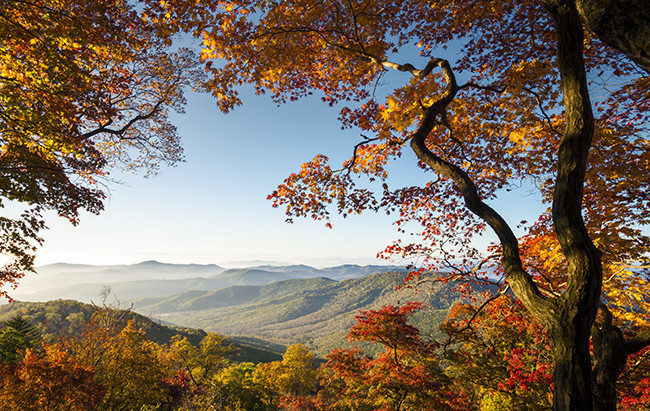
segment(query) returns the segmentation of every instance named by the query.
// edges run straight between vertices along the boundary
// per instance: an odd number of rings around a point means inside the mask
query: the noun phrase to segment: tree
[[[554,409],[589,409],[595,405],[589,344],[593,324],[600,306],[604,272],[614,266],[644,265],[650,240],[640,228],[648,224],[649,143],[647,135],[650,78],[617,51],[600,42],[582,23],[576,0],[454,2],[409,0],[397,2],[339,1],[326,2],[242,0],[217,4],[208,14],[198,1],[191,21],[203,37],[202,57],[212,77],[208,82],[222,110],[229,111],[241,103],[237,88],[250,83],[258,93],[268,92],[278,104],[317,93],[330,105],[342,104],[340,117],[344,127],[358,127],[365,135],[341,169],[331,168],[325,155],[319,155],[291,175],[269,197],[275,206],[284,206],[288,217],[328,218],[330,205],[344,216],[373,209],[398,213],[397,224],[420,223],[422,238],[410,244],[397,243],[387,248],[387,255],[424,256],[424,270],[439,268],[439,263],[453,265],[453,275],[478,276],[480,251],[472,247],[472,239],[490,227],[498,239],[495,249],[508,285],[531,314],[546,327],[554,360]],[[560,290],[546,290],[526,265],[515,229],[488,202],[520,187],[537,192],[541,204],[549,208],[539,221],[555,233],[562,259]],[[390,189],[387,166],[409,148],[417,156],[419,167],[437,176],[421,186]],[[380,78],[393,69],[412,76],[402,87],[384,91]],[[182,1],[161,4],[159,12],[169,12],[173,19],[187,15],[188,9]],[[446,46],[462,51],[455,65],[438,56]],[[353,175],[366,176],[383,184],[376,189],[357,185]],[[409,63],[399,64],[392,61],[413,52],[415,45],[419,50]],[[633,278],[647,278],[647,267],[631,271]]]
[[[38,232],[45,228],[42,212],[52,210],[77,225],[80,210],[96,213],[102,210],[105,193],[101,185],[112,166],[133,170],[140,168],[154,172],[160,163],[174,164],[183,158],[175,127],[168,120],[169,110],[181,111],[184,103],[183,89],[199,79],[193,56],[188,50],[171,48],[172,38],[155,29],[158,22],[145,20],[134,4],[123,0],[106,0],[90,2],[80,0],[30,1],[8,0],[0,12],[0,35],[3,39],[0,57],[0,208],[12,202],[25,210],[21,213],[0,217],[0,252],[11,259],[0,272],[0,284],[15,284],[25,271],[32,269],[35,249],[42,242]]]
[[[0,334],[0,363],[16,364],[21,360],[25,350],[31,348],[36,348],[40,340],[40,333],[27,320],[20,316],[16,315],[5,322],[5,327]]]
[[[351,342],[356,341],[377,343],[381,344],[383,351],[373,359],[357,347],[350,349],[338,349],[329,354],[325,374],[326,391],[331,391],[332,402],[343,409],[378,410],[427,409],[465,409],[467,405],[464,396],[443,373],[438,364],[438,357],[435,352],[439,345],[421,337],[418,329],[407,322],[412,313],[424,307],[422,303],[408,303],[402,306],[385,306],[378,310],[363,311],[354,318],[358,321],[350,330],[347,337]]]
[[[224,336],[216,333],[208,333],[195,347],[186,338],[174,337],[170,349],[171,357],[173,366],[183,371],[188,380],[188,392],[185,399],[185,404],[190,408],[216,408],[225,410],[238,409],[232,405],[238,402],[250,394],[250,404],[255,404],[255,394],[241,387],[252,381],[251,371],[247,374],[244,368],[239,368],[231,363],[231,358],[236,349]],[[242,378],[238,386],[228,374],[234,374]]]
[[[164,383],[167,373],[163,365],[161,349],[157,344],[146,339],[144,331],[136,328],[130,321],[122,328],[116,326],[107,328],[101,327],[95,318],[81,335],[70,337],[64,341],[64,347],[79,364],[94,370],[94,381],[104,387],[104,392],[99,404],[95,409],[102,410],[138,409],[148,406],[153,407],[170,402],[171,393]]]
[[[59,345],[44,344],[42,353],[38,353],[32,350],[28,350],[23,360],[17,366],[9,366],[0,363],[0,410],[81,410],[97,409],[104,392],[104,388],[94,380],[94,371],[90,368],[79,364]]]
[[[14,329],[17,332],[22,335],[24,339],[28,344],[28,348],[32,348],[36,346],[40,339],[40,334],[36,328],[27,320],[23,317],[19,315],[16,315],[11,318],[5,322],[5,327]]]
[[[178,357],[177,361],[188,374],[193,383],[197,386],[210,386],[214,384],[214,380],[221,371],[229,365],[230,360],[230,356],[234,353],[235,349],[224,336],[216,333],[210,333],[200,341],[198,348],[194,346],[185,338],[176,337],[173,342],[171,347],[172,351]]]
[[[519,302],[505,294],[484,307],[467,304],[458,304],[453,307],[441,329],[449,334],[450,339],[445,350],[444,358],[449,366],[445,371],[449,377],[464,385],[481,406],[482,409],[491,403],[499,403],[499,409],[508,410],[546,410],[550,408],[552,399],[551,354],[547,336],[540,323],[530,316]]]
[[[317,378],[316,366],[314,354],[303,344],[295,344],[288,347],[281,361],[276,361],[259,365],[253,373],[253,381],[260,387],[263,401],[268,409],[276,409],[283,399],[294,399],[311,393],[316,390]]]
[[[259,392],[259,388],[254,382],[253,374],[254,374],[256,367],[253,363],[239,363],[241,364],[232,365],[222,370],[218,377],[220,404],[220,409],[247,410],[267,410],[260,398]]]

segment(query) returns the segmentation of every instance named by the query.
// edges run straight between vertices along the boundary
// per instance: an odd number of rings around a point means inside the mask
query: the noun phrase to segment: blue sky
[[[281,210],[273,209],[266,197],[285,177],[318,153],[328,154],[336,163],[351,154],[351,148],[359,139],[358,132],[342,131],[336,119],[338,111],[314,100],[276,106],[266,97],[248,96],[244,105],[228,115],[221,114],[210,96],[191,94],[185,114],[175,115],[173,119],[183,139],[186,161],[173,168],[165,168],[155,177],[115,173],[112,177],[123,184],[110,184],[110,198],[103,213],[98,216],[84,214],[80,226],[73,227],[65,221],[51,216],[48,220],[49,230],[45,234],[46,243],[39,252],[37,263],[41,265],[59,261],[96,264],[131,263],[149,259],[179,263],[224,263],[241,260],[270,260],[328,265],[346,262],[372,263],[377,252],[389,243],[395,232],[387,218],[371,214],[341,221],[330,230],[321,222],[300,220],[288,225]]]
[[[212,263],[231,265],[237,261],[265,260],[326,266],[344,263],[382,263],[374,257],[397,236],[390,216],[370,214],[345,219],[333,218],[333,230],[325,228],[323,222],[300,220],[288,225],[281,210],[273,209],[266,197],[284,178],[318,153],[328,155],[334,166],[349,157],[353,146],[360,141],[359,130],[341,130],[337,119],[338,109],[329,107],[316,97],[278,107],[265,96],[243,95],[244,105],[227,115],[221,113],[210,96],[194,94],[189,96],[186,113],[172,117],[183,139],[186,161],[173,168],[163,168],[159,175],[149,178],[136,175],[115,173],[112,177],[123,183],[110,185],[110,198],[103,213],[98,216],[83,214],[80,226],[73,227],[67,222],[54,216],[48,218],[49,230],[44,233],[45,244],[37,254],[37,265],[59,262],[94,264],[115,264],[134,263],[151,259],[173,263]],[[396,184],[418,184],[427,181],[409,152],[394,165],[392,182]],[[524,213],[536,208],[534,199],[518,195],[513,203],[512,196],[495,205],[507,207],[505,215],[514,224],[522,218],[530,218]],[[409,80],[403,73],[386,77],[388,83]]]

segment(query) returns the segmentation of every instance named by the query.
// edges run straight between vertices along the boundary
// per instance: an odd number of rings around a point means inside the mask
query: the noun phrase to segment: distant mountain
[[[252,275],[253,276],[269,276],[269,272],[275,274],[270,276],[276,281],[294,278],[307,278],[324,277],[336,280],[342,280],[361,277],[371,274],[390,271],[405,271],[405,267],[377,265],[368,265],[364,266],[349,264],[325,268],[320,269],[305,265],[291,265],[281,266],[263,265],[252,267],[226,270],[217,276],[219,277],[240,276]],[[256,285],[249,283],[245,283],[249,285]]]
[[[377,273],[361,277],[338,281],[323,277],[304,279],[293,279],[262,285],[243,285],[208,291],[194,290],[167,297],[142,299],[135,302],[134,310],[174,324],[215,331],[227,335],[253,337],[279,344],[287,345],[299,342],[305,343],[322,356],[334,349],[345,345],[344,337],[359,311],[379,308],[383,305],[409,301],[424,301],[429,307],[413,317],[423,333],[440,336],[438,327],[452,305],[463,298],[457,293],[451,291],[453,284],[436,283],[429,289],[422,287],[416,291],[409,288],[396,289],[404,280],[406,273],[402,271]]]
[[[1,323],[17,315],[22,316],[35,326],[46,341],[55,339],[59,336],[69,334],[75,335],[81,333],[85,324],[96,310],[94,306],[70,300],[57,300],[43,303],[35,302],[16,302],[0,306],[0,328],[3,328]],[[206,334],[204,330],[165,325],[130,310],[122,321],[130,320],[139,328],[145,331],[147,338],[160,344],[169,344],[173,337],[178,336],[187,338],[192,344],[197,345]],[[280,359],[286,347],[254,339],[239,338],[230,340],[237,350],[233,358],[239,361],[262,362],[276,361]]]
[[[104,284],[110,285],[112,292],[124,307],[134,301],[134,311],[159,320],[166,324],[203,329],[259,343],[261,348],[269,344],[287,345],[302,342],[312,347],[318,355],[324,356],[333,349],[346,345],[344,337],[359,311],[379,308],[384,305],[410,301],[425,301],[429,307],[412,318],[424,334],[440,336],[438,327],[453,304],[463,298],[452,290],[453,284],[438,283],[416,290],[399,287],[408,273],[395,267],[346,265],[321,269],[303,265],[272,266],[268,265],[239,269],[225,269],[216,266],[176,265],[151,261],[131,266],[86,266],[59,264],[47,266],[41,275],[47,285],[59,285],[30,293],[12,292],[13,297],[25,300],[51,300],[59,298],[75,299],[82,301],[98,300]],[[107,273],[118,273],[117,278],[132,272],[131,281],[98,281]],[[51,313],[46,322],[70,320],[60,313]],[[97,282],[77,282],[66,286],[64,280],[83,281],[89,277]],[[178,278],[198,271],[204,275],[200,277]],[[15,303],[0,308],[0,318],[6,307],[21,307]]]
[[[248,268],[228,269],[215,265],[181,264],[168,264],[155,261],[147,261],[138,264],[130,265],[101,266],[79,265],[58,263],[37,268],[38,274],[30,274],[20,281],[19,289],[9,291],[13,298],[25,301],[45,301],[57,299],[72,299],[85,302],[95,301],[106,286],[110,286],[113,295],[121,301],[127,303],[137,298],[160,297],[192,290],[214,290],[237,285],[262,285],[289,279],[323,277],[339,280],[359,277],[378,272],[401,269],[401,267],[344,265],[330,268],[320,269],[304,265],[290,265],[284,266],[262,265]]]
[[[158,280],[176,280],[192,278],[206,278],[222,273],[225,269],[216,265],[180,264],[168,264],[155,261],[148,261],[130,265],[121,265],[99,266],[59,263],[38,267],[35,274],[28,274],[21,280],[18,289],[11,292],[19,298],[24,298],[32,294],[51,289],[80,284],[110,284],[131,281]],[[95,298],[98,292],[94,292],[85,299]],[[54,298],[67,298],[63,294]]]
[[[241,269],[233,269],[227,270],[217,276],[210,278],[213,280],[220,280],[228,286],[237,285],[261,285],[293,278],[296,278],[294,276],[281,272],[268,271],[266,270],[255,268],[243,268]]]

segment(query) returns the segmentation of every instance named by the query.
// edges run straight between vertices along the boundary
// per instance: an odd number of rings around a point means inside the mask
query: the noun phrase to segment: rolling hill
[[[440,337],[438,327],[452,305],[462,298],[452,290],[453,284],[435,283],[428,288],[419,288],[417,292],[409,288],[398,288],[407,274],[398,267],[345,265],[320,269],[304,265],[262,265],[255,267],[228,269],[213,265],[178,265],[149,261],[140,264],[119,266],[92,266],[57,264],[39,268],[38,289],[32,283],[30,292],[20,288],[11,294],[14,298],[31,301],[63,299],[83,301],[100,300],[99,295],[107,284],[111,289],[112,295],[124,306],[134,302],[134,311],[168,324],[217,332],[262,348],[269,344],[277,344],[276,348],[299,342],[307,344],[320,356],[346,344],[344,338],[359,311],[379,308],[384,305],[410,301],[425,301],[429,307],[414,316],[413,321],[425,334]],[[78,315],[67,318],[56,312],[49,312],[46,323],[86,318]],[[0,321],[4,310],[14,309],[24,303],[13,303],[12,308],[0,307]]]
[[[53,340],[60,336],[78,334],[83,331],[85,324],[96,310],[95,306],[71,300],[56,300],[47,302],[16,302],[0,306],[0,329],[3,322],[17,315],[22,316],[35,326],[45,341]],[[124,325],[127,321],[132,321],[136,326],[144,331],[149,340],[162,344],[169,344],[172,339],[177,336],[183,337],[196,346],[207,333],[200,329],[195,329],[166,325],[134,312],[125,310]],[[250,338],[234,338],[229,340],[237,349],[233,358],[238,361],[265,362],[280,360],[285,347]]]
[[[422,301],[427,303],[428,308],[414,316],[414,321],[424,333],[440,337],[438,326],[451,306],[462,299],[459,294],[451,291],[453,284],[436,283],[428,289],[397,288],[402,282],[407,273],[392,271],[339,281],[321,277],[306,279],[293,279],[262,285],[235,286],[217,290],[205,291],[195,290],[159,298],[147,298],[135,301],[134,310],[168,322],[186,327],[200,328],[228,335],[252,337],[284,345],[302,342],[309,346],[319,355],[323,356],[335,348],[345,345],[344,337],[359,311],[379,308],[383,305],[409,301]]]
[[[106,286],[110,287],[113,295],[123,303],[128,303],[138,298],[151,297],[160,297],[192,290],[214,290],[237,285],[262,285],[289,279],[324,277],[339,280],[361,277],[373,273],[400,269],[400,267],[369,265],[371,266],[345,265],[321,269],[303,265],[293,265],[281,266],[263,265],[255,267],[228,269],[215,265],[181,264],[169,264],[151,261],[131,265],[101,266],[79,265],[58,263],[37,268],[37,274],[28,274],[20,283],[18,289],[9,291],[13,298],[24,301],[47,301],[57,299],[71,299],[84,302],[95,301]]]

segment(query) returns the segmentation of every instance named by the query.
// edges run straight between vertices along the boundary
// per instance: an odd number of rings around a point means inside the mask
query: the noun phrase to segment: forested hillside
[[[212,264],[207,265],[193,264],[170,264],[153,261],[147,261],[130,265],[100,266],[57,263],[37,268],[37,273],[25,278],[16,290],[11,290],[10,295],[16,299],[26,301],[45,301],[57,299],[70,299],[89,303],[97,298],[106,287],[110,287],[113,295],[125,303],[144,297],[160,297],[192,290],[213,290],[238,285],[261,285],[289,279],[324,277],[339,280],[361,277],[373,273],[404,269],[404,267],[372,265],[361,266],[351,264],[319,269],[305,265],[266,265],[228,269]]]
[[[185,338],[193,345],[198,345],[202,339],[208,334],[202,330],[163,324],[130,310],[120,309],[108,309],[71,300],[56,300],[42,303],[36,302],[14,302],[0,307],[0,322],[7,321],[14,317],[19,316],[30,322],[45,341],[53,341],[61,337],[82,335],[93,315],[99,310],[115,313],[115,319],[123,328],[129,321],[138,329],[143,331],[146,338],[151,341],[160,344],[170,344],[174,339]],[[234,357],[240,361],[248,361],[257,362],[277,360],[284,351],[284,347],[253,340],[240,340],[232,342],[237,349]]]
[[[422,286],[416,291],[410,288],[400,288],[407,274],[403,272],[385,272],[343,281],[320,278],[287,280],[260,286],[238,286],[210,291],[191,291],[168,297],[137,300],[133,310],[175,324],[214,331],[227,335],[250,336],[286,345],[299,342],[311,347],[318,355],[323,356],[344,343],[344,338],[359,310],[368,310],[407,301],[424,301],[427,305],[424,310],[414,315],[414,321],[423,332],[438,337],[442,336],[438,328],[453,304],[464,299],[457,291],[450,291],[456,285],[452,283],[437,283],[431,286]],[[483,287],[475,286],[478,291],[482,291]]]

